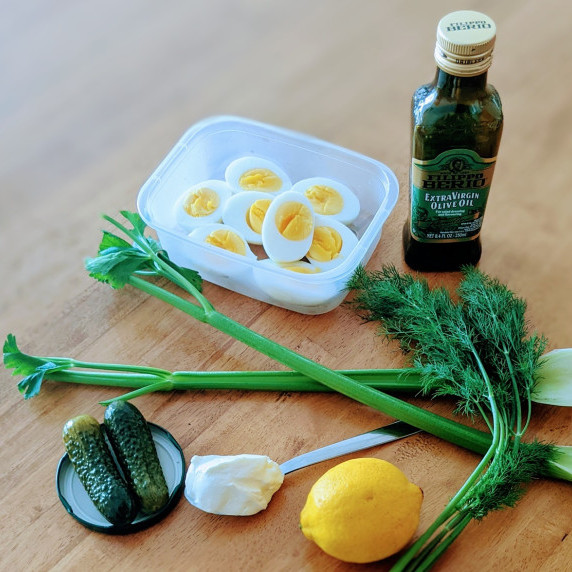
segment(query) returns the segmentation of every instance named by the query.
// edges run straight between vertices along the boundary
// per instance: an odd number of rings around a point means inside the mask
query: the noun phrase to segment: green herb
[[[356,272],[348,286],[357,293],[352,303],[366,319],[381,321],[383,334],[399,341],[403,350],[411,355],[414,366],[422,372],[422,382],[426,393],[434,395],[449,395],[457,399],[457,409],[466,415],[481,415],[492,432],[492,442],[480,463],[438,518],[398,561],[394,570],[424,570],[431,566],[455,539],[472,519],[481,519],[491,511],[513,506],[524,493],[523,485],[539,475],[558,453],[554,446],[535,442],[525,444],[522,440],[531,418],[531,397],[546,342],[543,338],[528,333],[525,318],[526,304],[503,285],[471,267],[464,269],[464,278],[458,290],[459,302],[454,302],[448,292],[441,288],[431,290],[426,281],[400,274],[392,267],[368,274],[363,268]]]

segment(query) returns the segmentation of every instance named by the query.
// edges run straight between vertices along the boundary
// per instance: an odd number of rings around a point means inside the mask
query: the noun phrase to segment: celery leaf
[[[59,364],[54,363],[48,359],[40,358],[26,354],[20,351],[17,345],[16,338],[12,333],[8,335],[3,347],[3,356],[4,364],[7,369],[13,369],[12,375],[23,375],[25,376],[18,384],[19,391],[24,394],[25,399],[31,398],[40,392],[42,382],[46,374],[62,370],[68,367],[68,363],[63,361]]]
[[[124,247],[118,246],[111,246],[100,251],[98,257],[86,259],[85,266],[88,271],[90,276],[117,289],[121,288],[128,283],[130,277],[134,272],[147,269],[150,269],[150,258],[143,252],[131,246]]]
[[[7,369],[14,369],[12,375],[27,375],[35,372],[37,368],[41,366],[45,363],[44,359],[34,357],[26,354],[20,351],[17,345],[16,339],[13,334],[8,334],[8,335],[3,347],[3,358],[4,364]]]
[[[85,266],[91,277],[108,284],[116,289],[120,289],[128,283],[131,276],[138,273],[149,275],[161,275],[171,279],[165,272],[167,265],[200,292],[202,285],[202,279],[196,271],[180,267],[171,261],[159,242],[144,234],[147,228],[145,223],[138,213],[127,211],[120,212],[133,228],[128,228],[119,222],[108,216],[103,217],[133,240],[132,244],[110,232],[103,230],[103,236],[99,246],[97,257],[86,259]]]

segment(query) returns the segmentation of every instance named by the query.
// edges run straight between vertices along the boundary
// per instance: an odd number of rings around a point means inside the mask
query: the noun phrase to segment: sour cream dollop
[[[273,495],[282,485],[284,476],[278,464],[265,455],[242,454],[230,456],[209,455],[192,457],[185,481],[185,496],[192,505],[206,512],[222,515],[245,516],[252,515],[266,509]]]

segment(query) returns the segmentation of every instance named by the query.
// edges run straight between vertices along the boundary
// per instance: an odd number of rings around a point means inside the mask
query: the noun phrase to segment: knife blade
[[[419,429],[401,421],[397,421],[390,424],[318,449],[299,455],[281,464],[280,468],[284,474],[327,460],[340,456],[397,440],[414,434],[420,432]]]

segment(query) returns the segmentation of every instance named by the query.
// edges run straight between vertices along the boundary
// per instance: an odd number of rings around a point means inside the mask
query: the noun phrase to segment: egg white
[[[310,254],[311,246],[305,257],[314,265],[320,267],[322,271],[326,271],[339,265],[345,261],[351,254],[358,243],[358,238],[348,227],[337,220],[327,216],[315,215],[314,232],[320,227],[329,227],[338,232],[342,241],[341,249],[337,257],[331,260],[322,261],[312,258]]]
[[[224,181],[216,180],[208,180],[194,185],[181,194],[174,206],[176,223],[187,232],[199,226],[212,223],[217,223],[221,221],[224,206],[227,200],[231,197],[232,193],[229,187]],[[198,217],[193,217],[186,212],[183,206],[187,198],[193,193],[202,188],[207,188],[213,191],[218,195],[219,201],[218,207],[210,214]]]
[[[223,210],[222,217],[223,223],[233,227],[242,233],[248,243],[258,245],[262,244],[262,234],[255,231],[248,223],[247,218],[247,214],[251,206],[255,201],[268,199],[273,201],[273,196],[266,192],[254,191],[244,191],[235,194],[228,199]]]
[[[250,192],[258,191],[270,194],[275,195],[291,188],[291,181],[284,169],[274,162],[263,158],[252,156],[245,156],[231,162],[226,169],[225,174],[225,179],[230,188],[235,192],[245,191]],[[267,191],[263,189],[246,189],[242,188],[239,182],[242,175],[247,171],[258,168],[267,169],[271,171],[280,178],[282,183],[280,187],[273,191]]]
[[[262,227],[262,244],[266,253],[270,259],[276,262],[290,262],[302,259],[306,254],[311,244],[313,235],[313,230],[309,232],[308,236],[300,240],[292,240],[288,239],[281,234],[276,225],[276,215],[278,211],[285,203],[294,202],[306,206],[309,210],[313,227],[314,216],[310,201],[302,194],[290,191],[286,191],[275,198],[270,205],[265,217]]]
[[[329,215],[317,212],[316,214],[320,214],[337,220],[344,224],[348,224],[355,220],[358,216],[360,211],[360,201],[353,191],[349,187],[342,183],[332,179],[321,177],[313,177],[299,181],[292,187],[292,191],[298,192],[304,195],[307,190],[314,186],[326,186],[336,190],[343,199],[343,206],[340,212]]]

